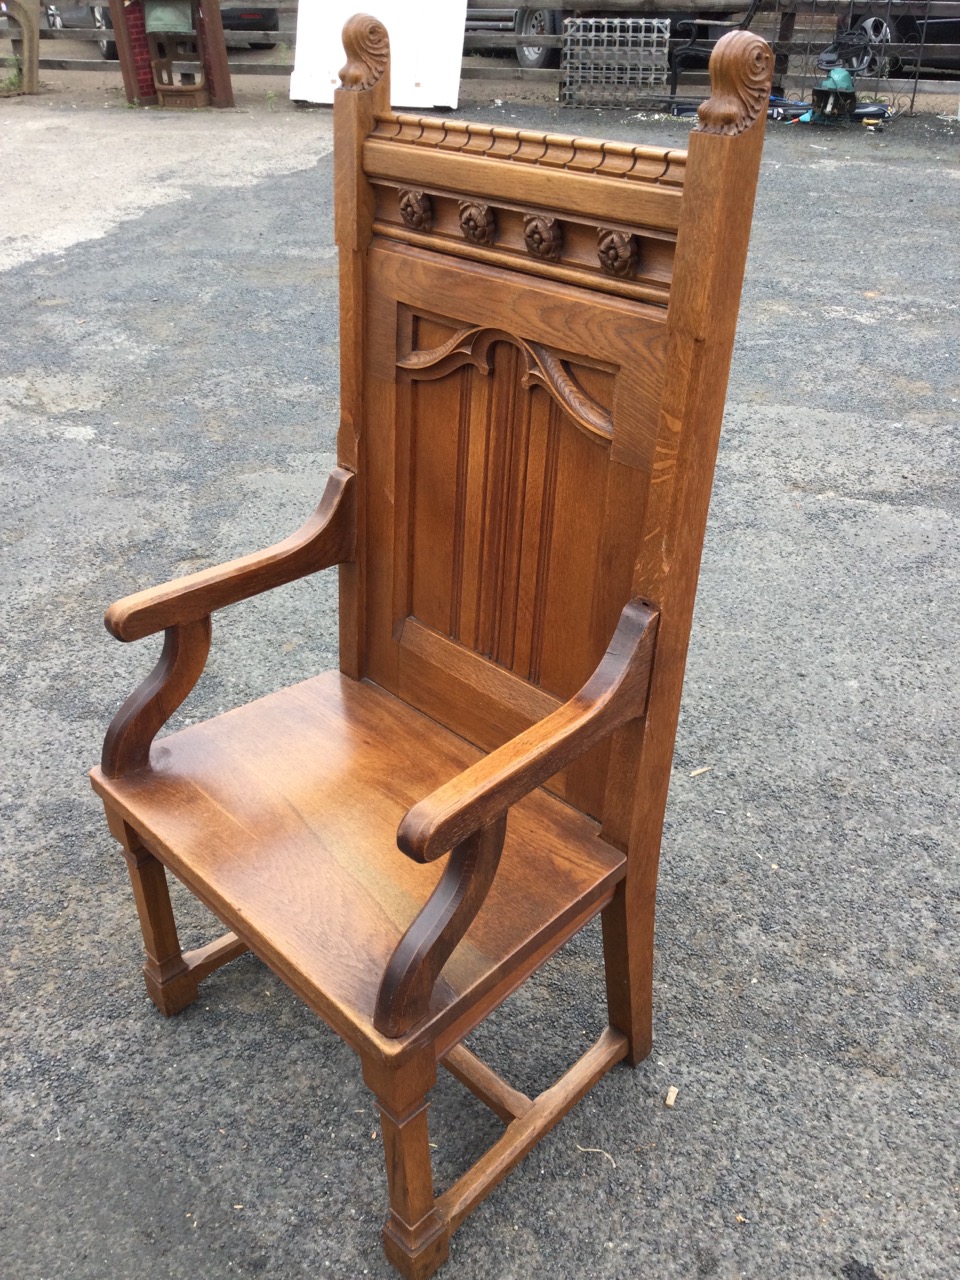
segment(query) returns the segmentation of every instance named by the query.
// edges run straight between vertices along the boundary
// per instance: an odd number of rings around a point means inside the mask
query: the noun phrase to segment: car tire
[[[118,56],[117,45],[113,38],[112,24],[108,5],[91,7],[92,25],[97,29],[104,32],[109,32],[110,36],[98,40],[98,46],[102,57],[107,60],[116,60]]]
[[[560,33],[560,17],[556,10],[544,8],[537,9],[524,9],[519,12],[518,33],[522,36],[551,35]],[[521,68],[532,70],[551,67],[558,67],[560,63],[560,49],[531,44],[517,46],[517,58]]]

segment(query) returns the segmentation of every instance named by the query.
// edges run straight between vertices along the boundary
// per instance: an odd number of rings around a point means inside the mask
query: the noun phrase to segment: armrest
[[[506,830],[508,807],[618,728],[645,712],[659,613],[643,600],[633,600],[625,607],[608,650],[589,682],[565,705],[470,768],[412,808],[399,825],[398,844],[411,858],[424,863],[451,851],[439,883],[396,946],[380,983],[374,1015],[374,1027],[391,1038],[404,1035],[426,1016],[436,978],[483,904],[497,871]]]
[[[355,542],[355,475],[338,467],[332,471],[318,507],[304,525],[290,537],[261,551],[129,596],[112,605],[105,615],[105,626],[118,640],[133,641],[177,625],[198,621],[218,609],[353,558]]]
[[[410,809],[401,822],[397,839],[402,851],[419,863],[434,860],[492,821],[524,795],[535,789],[622,725],[644,713],[659,615],[651,605],[637,598],[625,606],[613,638],[596,671],[578,693],[550,715],[482,759]]]

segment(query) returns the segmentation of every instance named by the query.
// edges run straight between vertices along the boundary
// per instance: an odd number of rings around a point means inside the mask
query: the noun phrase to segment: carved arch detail
[[[487,327],[463,328],[438,347],[414,352],[398,361],[398,365],[416,379],[438,379],[469,363],[485,375],[491,371],[490,351],[495,342],[508,342],[519,349],[526,363],[521,385],[527,389],[536,384],[542,385],[565,412],[589,435],[607,441],[613,437],[613,421],[611,413],[584,390],[564,360],[554,351],[543,345],[522,339],[504,330]]]

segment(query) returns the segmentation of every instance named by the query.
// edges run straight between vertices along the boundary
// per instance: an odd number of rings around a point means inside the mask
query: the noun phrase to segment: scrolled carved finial
[[[711,97],[699,107],[697,131],[711,134],[738,135],[750,127],[767,107],[773,70],[773,53],[768,43],[753,32],[738,30],[724,35],[714,48],[710,61]]]
[[[356,14],[347,21],[343,29],[342,39],[347,61],[339,74],[342,89],[350,90],[369,90],[383,77],[389,60],[389,38],[385,27],[377,19],[365,14]]]

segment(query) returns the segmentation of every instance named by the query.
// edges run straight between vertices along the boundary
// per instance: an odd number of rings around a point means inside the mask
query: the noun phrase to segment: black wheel
[[[92,6],[91,11],[92,23],[97,30],[110,33],[109,38],[105,36],[97,42],[102,58],[115,61],[118,57],[117,46],[113,38],[112,25],[108,6]]]
[[[525,9],[521,11],[519,23],[519,34],[523,36],[551,35],[559,33],[560,23],[558,11],[550,9]],[[560,63],[560,49],[531,44],[517,47],[517,56],[520,66],[525,69],[538,69],[548,67],[558,67]]]

